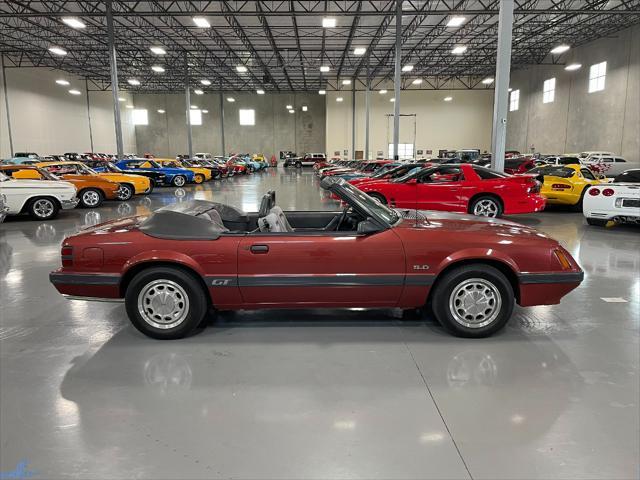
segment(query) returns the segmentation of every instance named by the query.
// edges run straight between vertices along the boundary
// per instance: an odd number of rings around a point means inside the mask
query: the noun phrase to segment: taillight
[[[614,190],[609,188],[607,188],[602,191],[603,195],[608,197],[614,195]]]
[[[68,267],[73,266],[73,247],[71,246],[63,246],[61,250],[61,256],[62,266],[64,267]]]
[[[593,188],[589,189],[589,194],[592,196],[596,196],[600,194],[600,190],[597,188]]]
[[[552,184],[552,188],[561,189],[569,189],[573,188],[569,185],[565,184]]]
[[[562,250],[556,249],[554,252],[556,258],[560,264],[563,270],[570,270],[571,268],[571,264],[566,255]]]

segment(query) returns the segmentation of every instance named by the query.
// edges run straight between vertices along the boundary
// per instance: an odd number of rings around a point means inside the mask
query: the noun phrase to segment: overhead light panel
[[[302,106],[302,111],[306,112],[307,110],[308,112],[308,107],[305,105]]]
[[[62,56],[67,55],[68,52],[62,48],[61,47],[53,46],[48,48],[48,51],[56,55]]]
[[[488,77],[482,80],[482,82],[483,84],[488,85],[492,84],[494,82],[494,78],[490,77]]]
[[[448,27],[458,27],[462,25],[465,21],[467,17],[461,16],[452,16],[449,20],[446,25]]]
[[[351,84],[351,80],[349,79],[344,79],[343,81],[342,79],[342,84],[345,85],[349,85]]]
[[[76,89],[72,89],[67,92],[73,95],[79,95],[82,93],[78,90]]]
[[[578,63],[574,63],[567,65],[565,68],[566,71],[574,71],[580,69],[582,65]]]
[[[412,65],[405,65],[403,66],[402,67],[402,71],[405,72],[409,72],[413,70],[414,68],[414,66]]]
[[[159,109],[158,108],[157,113],[162,114],[166,113],[165,112],[165,110],[163,109]]]
[[[570,49],[570,46],[566,45],[567,44],[563,44],[555,47],[550,51],[553,54],[558,55],[564,53]]]
[[[70,82],[66,80],[62,79],[59,79],[54,82],[59,85],[66,86],[70,85]]]
[[[200,80],[200,82],[202,85],[208,86],[211,85],[211,81],[207,79],[204,79]]]
[[[133,86],[137,86],[140,85],[140,81],[134,78],[131,78],[127,80],[128,83]]]
[[[227,97],[227,101],[231,103],[235,102],[235,98],[231,97]]]
[[[418,85],[422,84],[423,80],[421,79],[414,79],[412,82],[413,85]]]
[[[196,105],[191,105],[190,108],[194,110],[198,109],[198,106]]]
[[[453,97],[449,96],[445,97],[444,100],[445,102],[449,102],[453,100]]]
[[[165,55],[166,53],[166,51],[163,47],[159,46],[154,46],[150,47],[150,49],[151,52],[157,55]]]
[[[390,102],[395,102],[395,98],[390,98]]]
[[[291,109],[290,109],[287,111],[291,114],[294,114],[295,112],[295,110]]]
[[[325,73],[330,71],[330,67],[325,65],[324,65],[320,67],[320,72],[324,72]]]
[[[326,17],[322,19],[322,27],[325,28],[335,28],[337,23],[336,18],[330,17]]]
[[[321,95],[326,95],[326,90],[320,90],[317,92]]]
[[[353,51],[353,54],[357,56],[361,56],[365,54],[366,52],[366,47],[355,47]]]
[[[291,105],[286,105],[286,109],[289,110],[293,109],[293,106]]]
[[[200,89],[194,89],[194,93],[197,95],[203,95],[204,93],[204,91]]]
[[[379,89],[379,94],[383,95],[387,93],[387,90],[385,89],[381,89],[380,91]]]
[[[337,97],[336,100],[336,102],[343,102],[343,97]]]
[[[129,109],[133,109],[134,107],[134,106],[129,104],[125,106],[127,107],[125,108]]]
[[[266,92],[262,89],[257,89],[256,92],[258,95],[264,95],[265,93]]]
[[[456,55],[460,55],[466,52],[467,50],[467,46],[461,45],[454,47],[451,52],[451,53]]]
[[[203,114],[207,114],[208,112],[209,111],[205,109],[203,110],[202,111]]]
[[[125,98],[121,97],[119,97],[118,100],[120,102],[125,102],[126,100]]]
[[[246,66],[244,65],[237,65],[236,68],[237,72],[240,73],[246,73],[248,70]]]
[[[199,17],[193,17],[193,21],[196,26],[200,28],[210,28],[210,26],[211,26],[209,22],[206,18],[198,16]]]
[[[155,65],[151,67],[152,70],[157,73],[163,73],[165,72],[165,68],[159,65]]]
[[[64,23],[70,27],[76,29],[82,29],[86,27],[86,24],[80,20],[74,17],[63,17],[62,19],[63,23]]]

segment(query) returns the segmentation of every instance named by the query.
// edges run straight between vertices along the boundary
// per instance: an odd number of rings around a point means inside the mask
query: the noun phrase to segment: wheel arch
[[[481,197],[492,197],[499,201],[504,214],[505,209],[505,205],[504,201],[500,195],[496,193],[492,192],[481,192],[473,195],[469,200],[467,206],[467,212],[472,214],[471,207],[475,200]]]
[[[56,204],[59,209],[61,208],[61,203],[59,199],[52,195],[42,194],[36,194],[31,196],[25,200],[21,208],[20,213],[25,213],[28,209],[32,203],[38,199],[44,198],[52,200]]]

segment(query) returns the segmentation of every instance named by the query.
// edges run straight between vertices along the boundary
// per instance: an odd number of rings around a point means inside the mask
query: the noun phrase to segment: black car
[[[216,163],[208,160],[202,159],[183,159],[182,164],[187,167],[205,168],[210,170],[212,175],[212,179],[218,179],[222,177],[223,173],[221,169]]]
[[[616,176],[613,181],[615,183],[640,183],[640,169],[629,169]]]
[[[82,162],[97,172],[121,173],[132,174],[148,177],[151,181],[151,187],[152,189],[157,186],[163,186],[171,184],[166,181],[166,175],[161,172],[151,170],[139,169],[121,169],[111,162],[104,160],[87,160],[83,159]]]

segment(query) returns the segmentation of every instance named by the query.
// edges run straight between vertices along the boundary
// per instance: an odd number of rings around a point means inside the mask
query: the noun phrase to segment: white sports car
[[[604,226],[610,221],[618,223],[633,223],[640,224],[640,183],[610,183],[608,184],[598,185],[589,187],[584,197],[583,204],[583,213],[589,225]]]

